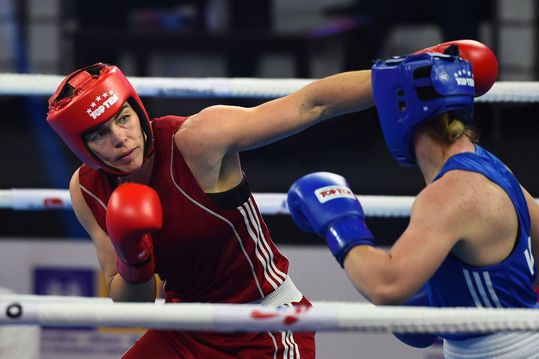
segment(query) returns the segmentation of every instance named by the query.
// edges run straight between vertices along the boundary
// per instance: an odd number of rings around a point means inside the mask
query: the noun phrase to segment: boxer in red
[[[75,213],[93,240],[110,295],[114,301],[154,301],[156,296],[156,274],[163,279],[166,302],[258,303],[276,306],[282,305],[309,304],[288,275],[288,261],[275,246],[252,195],[239,161],[239,152],[260,147],[296,133],[323,120],[343,114],[362,110],[374,104],[371,92],[371,74],[370,70],[342,73],[316,81],[289,95],[252,108],[213,106],[189,117],[167,116],[151,120],[135,90],[117,67],[100,63],[76,71],[68,76],[50,99],[47,121],[84,164],[74,173],[69,187]],[[315,358],[314,333],[271,332],[231,334],[148,330],[123,357],[133,358]]]

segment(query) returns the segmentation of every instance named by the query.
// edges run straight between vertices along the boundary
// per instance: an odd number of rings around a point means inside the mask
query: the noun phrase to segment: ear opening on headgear
[[[398,104],[399,110],[402,112],[406,111],[407,105],[406,107],[406,102],[404,101],[399,101]]]
[[[406,104],[405,97],[406,93],[404,89],[402,88],[397,88],[395,92],[398,103],[398,107],[401,112],[404,112],[406,109]]]
[[[441,97],[439,95],[431,84],[427,86],[417,86],[415,89],[418,99],[422,101],[426,101],[435,99]],[[413,76],[412,74],[414,80],[426,79],[430,79],[432,71],[432,63],[431,65],[419,67],[413,70]]]
[[[432,65],[427,66],[421,67],[415,69],[413,72],[413,79],[415,80],[423,78],[430,78],[432,70]]]
[[[427,86],[425,87],[417,87],[416,90],[417,95],[419,100],[424,101],[432,100],[438,98],[440,98],[440,96],[432,86]]]

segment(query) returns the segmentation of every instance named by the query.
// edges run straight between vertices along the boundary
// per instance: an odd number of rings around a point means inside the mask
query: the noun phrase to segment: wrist
[[[126,281],[131,284],[140,284],[144,283],[148,281],[154,276],[155,270],[155,262],[154,257],[152,252],[146,259],[140,262],[134,263],[128,263],[123,260],[119,257],[117,259],[117,266],[118,272],[122,278]]]
[[[362,218],[354,216],[348,216],[339,219],[331,223],[328,228],[325,238],[330,250],[342,267],[346,256],[352,248],[361,245],[366,245],[375,246],[374,238],[372,234],[365,224]]]

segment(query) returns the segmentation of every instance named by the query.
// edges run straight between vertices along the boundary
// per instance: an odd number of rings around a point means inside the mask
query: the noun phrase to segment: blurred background
[[[501,81],[517,80],[530,81],[539,79],[538,52],[538,2],[533,0],[412,1],[380,0],[375,2],[364,0],[155,0],[151,2],[139,0],[111,1],[103,8],[88,0],[0,0],[0,72],[67,74],[79,67],[100,61],[118,64],[128,76],[207,77],[317,78],[345,70],[370,67],[373,59],[406,53],[447,40],[470,38],[479,40],[490,46],[499,57]],[[295,179],[308,172],[323,170],[336,172],[346,176],[357,194],[416,195],[424,183],[416,170],[399,167],[391,158],[384,145],[373,109],[318,125],[301,134],[258,150],[242,153],[243,165],[254,192],[284,192]],[[79,164],[45,123],[46,97],[4,97],[0,98],[1,116],[0,147],[2,151],[0,188],[66,188],[71,174]],[[478,104],[476,110],[477,125],[482,131],[481,143],[504,159],[531,192],[539,195],[539,182],[535,180],[536,104]],[[70,211],[24,212],[0,210],[1,236],[44,238],[55,237],[86,238]],[[152,117],[168,114],[190,115],[211,104],[224,103],[249,106],[255,105],[261,100],[229,99],[172,99],[144,98],[147,108]],[[277,242],[303,242],[305,235],[296,230],[287,216],[274,216],[267,219]],[[368,222],[381,243],[392,243],[406,224],[406,219],[372,219]],[[310,238],[305,243],[320,243],[316,238]]]
[[[467,38],[479,40],[493,49],[500,63],[499,81],[539,81],[539,0],[462,0],[442,1],[420,0],[191,0],[120,0],[103,3],[85,0],[0,0],[0,72],[57,74],[64,75],[79,67],[100,61],[118,64],[128,76],[302,78],[318,78],[345,70],[368,68],[376,58],[406,54],[444,41]],[[330,170],[346,177],[355,193],[369,195],[415,195],[425,186],[418,170],[400,167],[387,153],[374,110],[372,109],[326,122],[280,142],[242,154],[242,163],[253,192],[284,193],[295,179],[309,172]],[[47,97],[0,96],[0,189],[21,188],[67,188],[71,174],[80,164],[45,123]],[[477,103],[476,122],[481,134],[481,144],[505,161],[532,195],[539,196],[538,164],[539,104]],[[90,242],[71,211],[61,210],[31,212],[0,209],[0,238],[4,243],[30,240],[45,243],[55,240]],[[168,114],[189,115],[217,103],[253,106],[261,101],[256,99],[179,99],[143,98],[150,115],[156,117]],[[298,231],[288,216],[267,216],[266,220],[276,242],[285,246],[305,245],[322,247],[323,241]],[[405,228],[408,218],[368,218],[367,222],[380,244],[390,245]],[[16,288],[26,293],[33,289]]]

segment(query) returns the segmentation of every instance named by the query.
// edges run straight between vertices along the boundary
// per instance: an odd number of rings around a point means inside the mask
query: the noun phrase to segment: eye
[[[97,142],[101,141],[104,137],[105,134],[104,131],[100,130],[96,130],[89,133],[85,136],[85,140],[88,142]]]
[[[122,116],[117,119],[117,123],[120,124],[124,124],[130,119],[130,115],[124,115]]]

